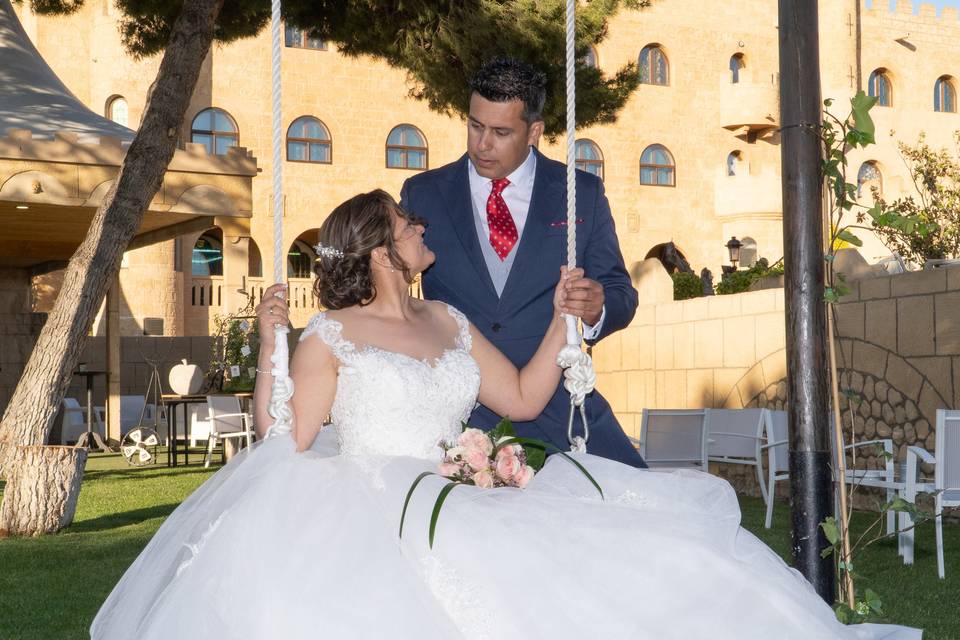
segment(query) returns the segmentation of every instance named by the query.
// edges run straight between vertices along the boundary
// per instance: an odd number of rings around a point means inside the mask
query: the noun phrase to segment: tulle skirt
[[[415,476],[436,466],[418,458],[340,455],[331,429],[323,431],[310,451],[298,454],[290,437],[274,437],[241,454],[204,484],[170,515],[106,600],[90,628],[93,639],[340,639],[375,638],[424,639],[495,638],[804,639],[918,639],[919,630],[883,625],[841,626],[804,578],[741,526],[737,497],[725,481],[701,472],[640,470],[591,455],[576,456],[604,489],[604,500],[570,462],[554,456],[525,490],[456,487],[443,505],[432,550],[428,544],[428,525],[435,499],[445,480],[434,476],[423,481],[410,501],[402,540],[398,535],[403,499]]]

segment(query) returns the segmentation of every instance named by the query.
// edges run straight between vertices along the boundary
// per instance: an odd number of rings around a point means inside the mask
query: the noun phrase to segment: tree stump
[[[60,446],[19,446],[7,471],[7,480],[0,509],[0,529],[5,530],[8,535],[34,536],[55,532],[70,524],[73,520],[88,451],[84,448]]]

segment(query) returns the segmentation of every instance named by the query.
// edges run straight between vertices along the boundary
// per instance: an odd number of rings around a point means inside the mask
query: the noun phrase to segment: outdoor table
[[[107,452],[111,451],[110,447],[104,440],[99,433],[93,430],[94,419],[93,406],[93,381],[96,376],[107,376],[109,372],[101,370],[84,370],[78,369],[73,372],[73,375],[85,378],[86,382],[87,416],[87,431],[78,438],[76,445],[78,447],[85,447],[102,451]]]

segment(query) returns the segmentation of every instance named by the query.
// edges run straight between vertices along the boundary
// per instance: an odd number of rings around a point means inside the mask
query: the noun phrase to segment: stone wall
[[[0,269],[0,415],[3,412],[12,394],[41,327],[44,314],[31,314],[31,284],[29,272],[24,269]]]
[[[740,294],[643,305],[628,328],[606,339],[593,350],[600,391],[608,398],[627,434],[638,439],[642,408],[757,407],[785,408],[787,402],[784,301],[782,288]],[[903,460],[907,445],[918,445],[933,451],[936,409],[960,406],[960,269],[941,269],[852,281],[852,291],[837,305],[839,340],[837,353],[841,387],[856,395],[852,400],[841,399],[846,433],[852,422],[858,440],[892,437],[897,448],[896,457]],[[742,490],[756,487],[751,475],[736,469],[724,470]],[[869,453],[862,463],[873,467],[881,462]]]

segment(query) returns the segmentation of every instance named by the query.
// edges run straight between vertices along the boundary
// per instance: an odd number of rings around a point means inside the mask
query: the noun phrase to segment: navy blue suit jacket
[[[529,212],[512,268],[501,297],[497,296],[482,255],[473,216],[466,155],[454,163],[410,177],[402,187],[401,206],[427,221],[425,241],[436,254],[436,263],[423,274],[422,286],[426,298],[448,302],[466,314],[472,323],[520,369],[536,352],[553,314],[552,300],[561,265],[566,264],[566,166],[537,152],[536,172]],[[577,264],[604,287],[606,314],[598,340],[630,324],[639,301],[624,265],[611,213],[600,179],[588,173],[577,170]],[[607,401],[596,391],[585,401],[590,430],[588,452],[637,466],[646,466],[617,422]],[[546,440],[566,451],[569,397],[561,384],[540,416],[535,421],[514,423],[518,435]],[[480,404],[470,418],[471,425],[489,430],[501,418]],[[577,415],[575,433],[582,434],[582,423]]]

